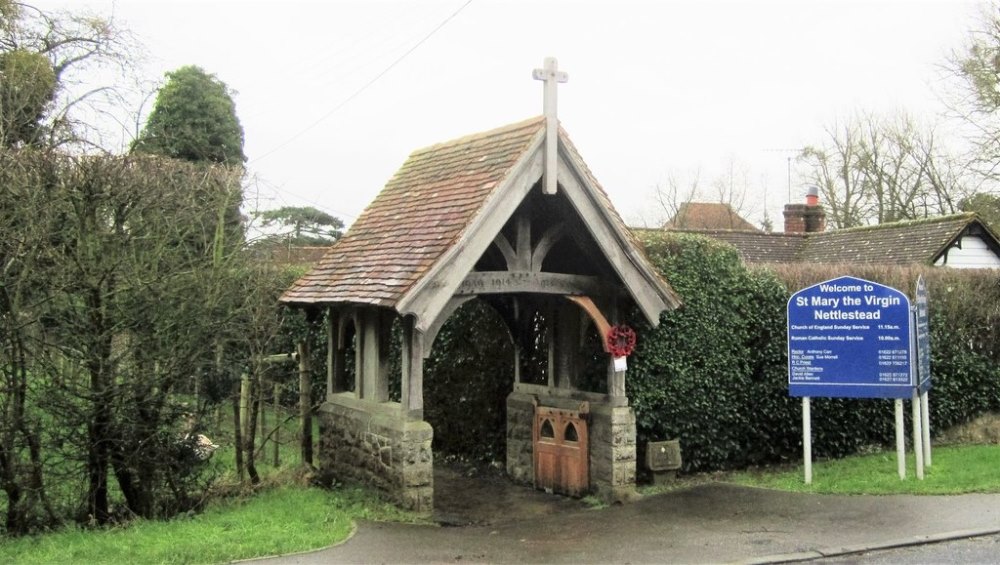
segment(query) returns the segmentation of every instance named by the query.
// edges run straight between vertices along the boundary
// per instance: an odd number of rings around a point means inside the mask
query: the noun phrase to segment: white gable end
[[[963,236],[960,241],[960,246],[954,246],[945,251],[935,262],[935,266],[945,266],[955,268],[1000,268],[1000,258],[986,243],[980,236]]]

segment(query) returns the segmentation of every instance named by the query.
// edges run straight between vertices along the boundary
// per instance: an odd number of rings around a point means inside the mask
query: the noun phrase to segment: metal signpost
[[[905,294],[893,288],[866,280],[845,276],[814,285],[793,294],[788,303],[788,355],[789,395],[803,398],[803,441],[807,483],[811,482],[811,425],[808,421],[810,397],[896,398],[897,446],[900,478],[905,478],[905,455],[903,451],[903,399],[913,396],[916,383],[911,344],[913,339],[910,302]],[[918,439],[915,445],[918,452],[917,474],[921,479],[923,458],[919,453],[922,442]],[[920,438],[919,417],[914,422],[915,437]]]
[[[914,317],[917,379],[917,385],[919,396],[924,464],[929,467],[932,463],[930,438],[929,401],[928,393],[931,387],[930,358],[930,345],[928,293],[924,277],[920,274],[916,283]]]

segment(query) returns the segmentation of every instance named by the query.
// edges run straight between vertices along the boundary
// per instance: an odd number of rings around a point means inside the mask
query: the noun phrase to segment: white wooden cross
[[[555,194],[557,190],[557,151],[558,129],[557,106],[557,84],[568,82],[568,74],[558,70],[557,59],[549,57],[544,60],[544,68],[533,70],[533,79],[544,81],[544,93],[543,112],[546,119],[545,162],[543,193],[548,194]]]

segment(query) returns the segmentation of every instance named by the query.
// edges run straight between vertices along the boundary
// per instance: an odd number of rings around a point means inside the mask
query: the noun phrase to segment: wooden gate
[[[535,487],[546,491],[573,496],[581,496],[589,490],[589,466],[588,433],[586,407],[579,411],[575,411],[536,406],[533,430],[533,445],[535,480]]]

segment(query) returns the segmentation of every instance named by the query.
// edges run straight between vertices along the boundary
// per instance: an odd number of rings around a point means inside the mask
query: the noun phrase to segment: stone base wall
[[[591,406],[590,443],[590,462],[591,486],[597,496],[607,501],[614,502],[632,500],[636,495],[635,487],[636,477],[636,424],[634,411],[628,406]]]
[[[402,508],[420,512],[431,512],[433,508],[433,457],[431,447],[433,432],[429,422],[407,419],[398,403],[377,403],[359,400],[351,393],[330,395],[319,411],[320,438],[319,453],[320,471],[323,475],[343,482],[368,485],[381,491]]]
[[[534,474],[532,432],[535,403],[535,395],[513,392],[507,396],[506,470],[509,478],[516,483],[531,485],[534,483]]]
[[[590,420],[588,426],[589,446],[590,492],[609,502],[630,500],[635,497],[636,465],[636,426],[634,413],[630,407],[618,405],[602,395],[569,394],[565,391],[550,392],[544,387],[530,387],[521,386],[507,397],[507,473],[511,480],[523,484],[534,484],[532,429],[536,405],[575,410],[585,401],[589,404]]]

